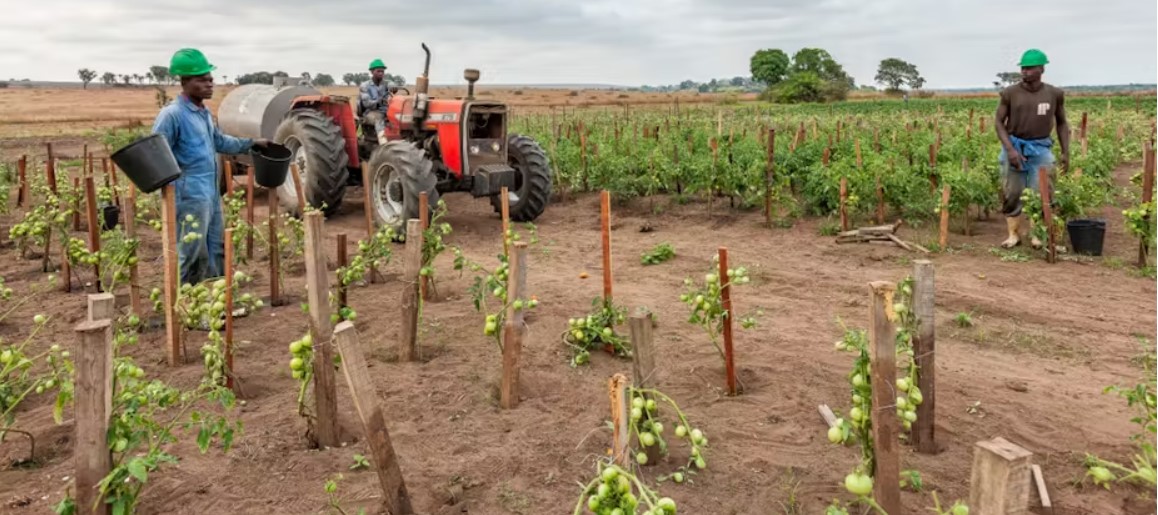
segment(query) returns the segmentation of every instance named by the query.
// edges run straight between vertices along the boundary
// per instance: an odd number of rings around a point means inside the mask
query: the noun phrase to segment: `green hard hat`
[[[1019,65],[1021,67],[1028,67],[1043,66],[1049,63],[1049,62],[1045,54],[1040,49],[1029,49],[1023,53]]]
[[[383,61],[380,59],[374,59],[369,66],[369,70],[373,70],[376,68],[380,68],[384,69],[387,68]]]
[[[210,64],[202,52],[196,49],[188,48],[184,48],[177,51],[172,57],[170,62],[169,71],[170,75],[179,76],[198,76],[206,74],[217,68],[214,65]]]

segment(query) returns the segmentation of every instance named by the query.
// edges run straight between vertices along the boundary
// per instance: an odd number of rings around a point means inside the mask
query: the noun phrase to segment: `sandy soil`
[[[868,281],[902,279],[917,256],[892,246],[839,245],[818,234],[819,220],[802,220],[790,228],[762,229],[760,213],[708,208],[706,201],[680,205],[660,196],[613,207],[615,300],[625,307],[647,306],[657,313],[658,383],[711,438],[707,469],[690,484],[661,486],[685,513],[723,514],[818,513],[834,498],[848,499],[840,481],[858,460],[858,450],[828,444],[816,406],[821,403],[846,411],[851,356],[831,350],[841,331],[837,318],[855,327],[868,327]],[[349,300],[359,314],[357,325],[408,487],[420,514],[570,513],[580,489],[610,445],[606,382],[616,372],[630,373],[630,363],[600,354],[581,369],[568,366],[569,354],[558,338],[568,318],[586,313],[601,289],[597,195],[553,203],[538,221],[540,243],[531,248],[529,288],[543,303],[532,315],[523,353],[521,406],[506,412],[496,406],[501,361],[466,293],[473,278],[453,272],[450,251],[437,261],[439,298],[427,304],[421,326],[421,363],[397,363],[400,258],[386,269],[388,282],[352,289]],[[1057,514],[1154,513],[1153,492],[1121,486],[1110,492],[1079,483],[1085,451],[1122,461],[1130,456],[1131,412],[1122,400],[1100,392],[1108,384],[1134,385],[1145,373],[1131,361],[1154,348],[1137,338],[1154,336],[1155,282],[1130,271],[1137,242],[1125,236],[1119,209],[1109,208],[1106,257],[1057,263],[1004,261],[989,250],[1003,235],[998,219],[976,223],[973,236],[951,235],[952,252],[932,255],[937,277],[937,434],[944,451],[934,456],[916,454],[903,444],[902,469],[916,469],[944,501],[968,497],[972,444],[1000,435],[1032,451],[1044,470]],[[247,392],[240,414],[246,430],[232,453],[200,455],[188,440],[173,450],[183,461],[152,476],[140,513],[316,513],[325,510],[324,480],[341,472],[344,507],[375,509],[379,486],[373,471],[348,471],[354,453],[369,453],[360,438],[350,437],[348,447],[316,451],[307,448],[304,422],[295,414],[295,386],[287,368],[287,344],[305,331],[305,321],[295,301],[237,321],[237,369]],[[735,399],[723,395],[723,364],[698,328],[685,323],[686,310],[677,299],[683,278],[702,276],[718,246],[728,246],[733,264],[749,266],[753,283],[735,290],[737,309],[763,311],[759,327],[736,334],[738,371],[748,391]],[[37,434],[37,467],[13,468],[10,463],[28,451],[22,438],[0,445],[0,513],[45,513],[62,496],[72,474],[72,417],[56,427],[47,399],[34,398],[19,416],[19,426]],[[448,244],[459,245],[470,258],[491,266],[501,249],[499,222],[486,202],[451,194]],[[21,338],[34,312],[51,313],[48,335],[37,344],[75,346],[74,326],[84,315],[84,294],[50,292],[18,310],[0,328],[5,342]],[[173,370],[164,364],[163,333],[152,330],[130,351],[151,375],[184,386],[195,384],[202,371],[196,360]],[[37,261],[22,260],[10,244],[0,251],[0,273],[17,293],[41,279]],[[360,189],[350,189],[340,213],[325,222],[327,238],[346,231],[353,241],[364,234]],[[159,284],[159,238],[148,230],[142,258],[145,288]],[[673,243],[678,257],[658,266],[640,266],[639,255],[662,241]],[[341,422],[351,435],[360,435],[347,387],[339,375]],[[932,503],[929,494],[903,493],[906,513],[923,513]],[[676,445],[673,458],[645,470],[647,479],[673,470],[687,449]],[[902,228],[903,238],[925,243],[934,241],[933,227]],[[259,280],[254,291],[268,292],[261,249],[249,268]],[[303,299],[304,283],[300,266],[286,284],[290,296]],[[972,313],[973,327],[959,328],[952,319],[961,312]],[[188,348],[195,358],[203,333],[189,333]],[[1125,177],[1138,166],[1118,170]]]

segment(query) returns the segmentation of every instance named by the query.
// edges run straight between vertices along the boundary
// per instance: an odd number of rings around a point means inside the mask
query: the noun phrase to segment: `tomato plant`
[[[723,360],[725,355],[720,343],[724,327],[724,321],[729,315],[724,308],[722,294],[724,282],[729,286],[749,284],[750,280],[747,267],[728,268],[726,281],[722,282],[717,271],[719,266],[714,266],[704,277],[703,285],[698,285],[690,278],[685,278],[685,293],[680,295],[680,301],[688,305],[690,312],[688,322],[700,326]],[[739,318],[741,328],[746,329],[756,326],[755,316],[747,315]],[[719,255],[713,257],[713,262],[718,264]]]
[[[589,363],[590,351],[600,349],[620,357],[631,357],[631,349],[629,340],[616,332],[615,327],[624,323],[627,309],[616,305],[610,300],[603,297],[598,297],[592,300],[593,311],[586,316],[568,319],[568,328],[562,335],[563,342],[573,350],[572,367]]]
[[[643,515],[676,515],[676,502],[669,497],[660,497],[658,493],[645,485],[634,475],[616,465],[600,462],[596,475],[583,489],[573,511],[573,515],[580,515],[588,511],[597,515],[619,515],[636,514],[639,507],[646,507]]]
[[[509,256],[504,253],[498,255],[499,265],[484,276],[477,275],[469,291],[475,310],[486,314],[482,334],[493,338],[498,349],[502,352],[502,336],[499,330],[504,324],[508,305],[516,310],[532,309],[537,307],[539,302],[536,296],[532,295],[527,298],[509,299],[508,283],[510,279]],[[459,247],[454,247],[454,269],[462,272],[468,269],[476,273],[484,271],[483,266],[468,259]],[[508,249],[513,242],[521,239],[521,235],[510,228],[505,236]],[[528,223],[524,225],[531,234],[531,243],[537,242],[536,229],[533,224]],[[497,308],[493,312],[487,303],[488,296],[493,297],[499,302]]]
[[[1152,489],[1158,481],[1155,435],[1158,434],[1158,423],[1155,416],[1158,411],[1158,378],[1152,365],[1146,363],[1147,380],[1127,390],[1118,386],[1107,387],[1103,393],[1113,392],[1126,399],[1127,406],[1137,410],[1137,415],[1130,421],[1139,426],[1140,432],[1131,436],[1137,448],[1129,466],[1103,459],[1091,454],[1086,454],[1085,465],[1088,469],[1087,476],[1093,479],[1094,483],[1109,489],[1112,482],[1128,482],[1146,485]]]
[[[702,430],[693,426],[679,407],[670,397],[656,389],[631,387],[628,392],[631,402],[629,422],[630,433],[635,436],[641,447],[658,446],[662,455],[668,454],[668,445],[664,437],[665,427],[660,416],[660,402],[668,404],[674,412],[675,417],[668,422],[674,425],[673,433],[677,439],[686,440],[689,446],[689,456],[686,464],[680,467],[678,471],[665,477],[677,483],[682,483],[686,476],[694,474],[694,470],[706,469],[706,450],[708,439]],[[635,454],[636,462],[642,465],[647,464],[647,453],[640,449]]]

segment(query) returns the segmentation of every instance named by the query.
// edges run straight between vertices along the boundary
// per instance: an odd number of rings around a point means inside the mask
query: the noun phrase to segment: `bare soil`
[[[761,216],[695,200],[685,205],[657,196],[613,207],[614,299],[627,308],[645,306],[657,313],[658,384],[710,438],[707,469],[690,484],[660,486],[679,503],[681,513],[729,514],[820,513],[833,498],[848,499],[841,480],[860,458],[857,449],[828,444],[817,404],[847,411],[850,355],[832,350],[843,323],[867,329],[869,281],[902,279],[920,256],[889,245],[839,244],[817,234],[821,220],[801,220],[789,228],[763,229]],[[349,299],[409,491],[420,514],[568,513],[611,442],[606,382],[616,372],[630,373],[630,362],[597,353],[589,366],[571,368],[569,351],[559,340],[568,318],[585,314],[602,289],[597,196],[585,195],[552,204],[537,223],[540,242],[531,247],[529,289],[543,303],[531,315],[523,352],[522,404],[506,412],[496,406],[501,360],[468,296],[472,275],[458,276],[449,251],[437,260],[437,298],[426,304],[420,330],[421,362],[396,363],[401,294],[399,258],[385,270],[387,282],[352,289]],[[1119,208],[1108,208],[1106,256],[1045,264],[1040,255],[1021,249],[1029,261],[1003,260],[990,249],[1003,238],[1004,225],[997,218],[973,224],[974,236],[951,234],[951,251],[928,256],[936,265],[937,299],[937,455],[918,455],[902,444],[902,469],[916,469],[943,500],[968,499],[973,444],[999,435],[1032,451],[1045,474],[1057,514],[1135,514],[1155,512],[1154,492],[1123,485],[1110,492],[1081,481],[1084,452],[1127,462],[1135,429],[1124,401],[1101,390],[1108,385],[1134,385],[1145,376],[1135,359],[1154,352],[1156,282],[1131,271],[1138,243],[1124,234]],[[172,450],[182,461],[150,477],[140,513],[318,513],[327,509],[323,482],[339,472],[343,507],[376,511],[380,492],[372,470],[349,470],[355,452],[368,455],[345,382],[339,375],[338,396],[348,446],[320,451],[307,448],[304,421],[295,414],[296,383],[289,377],[287,344],[304,333],[307,323],[296,301],[238,320],[236,367],[246,393],[239,413],[246,429],[231,453],[199,454],[189,437]],[[18,416],[18,426],[37,435],[36,466],[10,467],[28,452],[25,438],[15,435],[0,447],[0,513],[47,513],[72,483],[73,419],[54,426],[49,399],[33,398]],[[736,331],[737,370],[747,390],[738,398],[723,395],[723,363],[699,329],[686,323],[686,307],[678,301],[683,279],[706,273],[718,246],[728,247],[732,263],[749,267],[753,280],[733,293],[739,311],[762,310],[759,327]],[[447,244],[460,246],[468,257],[492,267],[501,249],[499,221],[487,202],[451,194]],[[40,345],[76,345],[73,328],[84,316],[85,295],[50,291],[21,307],[0,326],[0,337],[9,342],[23,337],[35,312],[52,316]],[[201,373],[197,352],[205,333],[187,333],[188,363],[175,369],[166,366],[163,333],[153,329],[130,352],[150,375],[183,386],[195,385]],[[43,279],[38,260],[24,260],[10,243],[0,250],[0,273],[19,296]],[[364,230],[360,189],[350,189],[340,213],[326,221],[326,236],[349,233],[351,254]],[[142,263],[145,291],[161,283],[158,235],[146,229]],[[638,256],[662,241],[673,243],[678,256],[662,265],[642,267]],[[268,272],[262,248],[247,269],[259,279],[253,291],[268,294]],[[671,458],[643,471],[649,480],[674,469],[687,449],[676,444]],[[923,243],[935,241],[935,226],[901,228],[902,238]],[[923,513],[932,503],[930,495],[905,492],[906,513]],[[299,268],[285,283],[289,296],[304,299],[304,275]],[[958,313],[971,313],[973,327],[959,327],[953,320]],[[1138,169],[1135,163],[1118,171],[1124,177]],[[5,233],[15,216],[0,218]]]

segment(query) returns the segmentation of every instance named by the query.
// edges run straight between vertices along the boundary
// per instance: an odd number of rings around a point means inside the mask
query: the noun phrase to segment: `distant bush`
[[[912,92],[917,98],[931,98],[935,96],[935,92],[931,90],[916,90]]]
[[[579,96],[579,91],[573,90],[568,93],[568,96],[575,97]]]
[[[524,94],[523,90],[515,90],[513,93],[513,95],[518,96],[520,96]]]

